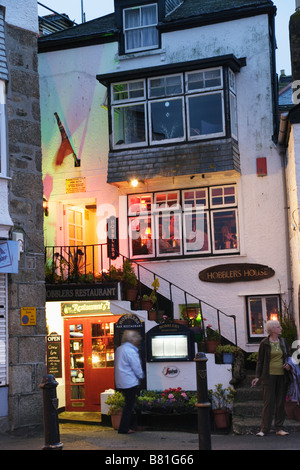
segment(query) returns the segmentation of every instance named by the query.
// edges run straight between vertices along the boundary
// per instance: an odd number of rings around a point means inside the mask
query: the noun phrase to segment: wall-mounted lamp
[[[43,202],[44,216],[47,217],[48,217],[49,213],[48,201],[46,197],[44,195],[43,198]]]
[[[144,182],[135,178],[134,177],[131,181],[130,179],[130,185],[135,188],[140,184],[144,184]]]

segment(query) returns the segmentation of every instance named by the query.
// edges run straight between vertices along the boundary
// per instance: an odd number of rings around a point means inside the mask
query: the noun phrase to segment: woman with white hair
[[[268,336],[261,341],[258,353],[258,357],[256,371],[256,377],[252,382],[253,387],[260,381],[263,388],[263,399],[264,403],[262,415],[261,429],[257,436],[262,437],[270,431],[273,415],[275,411],[275,429],[277,435],[284,436],[289,433],[282,429],[285,417],[285,402],[288,385],[288,372],[291,366],[287,364],[288,354],[288,348],[284,338],[280,337],[282,329],[279,321],[271,320],[266,322],[265,326]]]
[[[124,394],[125,398],[125,403],[118,432],[121,434],[129,434],[134,432],[134,406],[139,387],[140,380],[145,377],[142,368],[138,348],[141,342],[141,336],[136,330],[125,330],[122,337],[122,344],[116,349],[115,364],[115,380],[116,388]]]

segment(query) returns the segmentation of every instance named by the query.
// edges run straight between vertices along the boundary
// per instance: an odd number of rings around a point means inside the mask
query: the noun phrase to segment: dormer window
[[[158,29],[157,31],[158,18],[157,3],[143,6],[129,8],[123,10],[123,19],[125,43],[125,51],[126,53],[139,51],[152,49],[158,47]]]

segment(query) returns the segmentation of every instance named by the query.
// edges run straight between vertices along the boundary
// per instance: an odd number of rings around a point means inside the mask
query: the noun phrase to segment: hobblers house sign
[[[263,265],[257,264],[248,264],[246,263],[242,264],[236,263],[238,264],[230,264],[220,265],[205,269],[199,273],[199,279],[205,282],[226,283],[251,281],[267,279],[274,276],[275,272],[272,268]]]

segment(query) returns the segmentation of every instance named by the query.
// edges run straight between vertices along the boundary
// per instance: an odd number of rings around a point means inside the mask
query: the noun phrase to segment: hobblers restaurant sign
[[[272,268],[259,264],[238,263],[234,264],[227,264],[215,266],[208,268],[204,270],[199,273],[199,279],[205,282],[226,283],[239,282],[243,282],[267,279],[274,276],[275,272]]]

